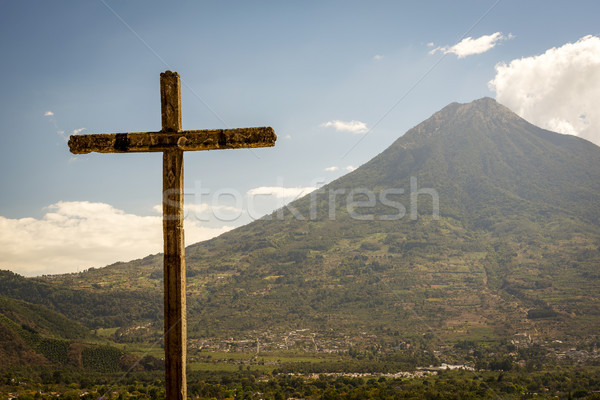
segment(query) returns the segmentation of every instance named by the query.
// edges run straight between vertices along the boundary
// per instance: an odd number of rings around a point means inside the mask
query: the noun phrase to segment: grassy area
[[[123,345],[123,350],[129,353],[131,353],[141,357],[148,355],[158,358],[164,358],[164,348],[158,345],[154,345],[145,343],[128,343],[125,345]]]
[[[100,337],[107,338],[113,338],[115,333],[118,329],[118,327],[115,327],[111,328],[99,328],[95,330],[96,335]]]
[[[223,363],[192,362],[188,363],[188,367],[191,371],[214,372],[226,372],[249,371],[255,371],[263,373],[268,373],[272,372],[275,366],[262,365],[243,365]]]
[[[301,363],[316,363],[342,361],[343,357],[328,354],[306,353],[292,351],[268,352],[258,354],[243,352],[204,352],[191,352],[188,356],[188,366],[191,371],[216,372],[254,371],[264,373],[270,373],[282,364]]]

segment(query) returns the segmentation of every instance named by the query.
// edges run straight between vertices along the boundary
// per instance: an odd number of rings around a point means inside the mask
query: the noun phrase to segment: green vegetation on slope
[[[94,287],[82,287],[73,284],[68,274],[58,281],[54,281],[52,277],[42,278],[25,278],[9,271],[0,271],[0,293],[6,296],[45,306],[83,324],[89,328],[112,327],[126,325],[132,321],[148,320],[155,321],[162,318],[162,290],[137,290],[120,287],[110,288],[97,283]]]
[[[489,98],[466,104],[451,104],[405,134],[380,155],[353,172],[324,187],[321,191],[298,200],[283,210],[211,240],[187,247],[189,337],[193,345],[200,346],[203,340],[232,337],[259,340],[263,345],[286,346],[290,331],[309,329],[315,336],[303,346],[327,351],[364,345],[368,340],[385,350],[399,349],[406,338],[429,334],[440,344],[471,340],[485,343],[510,338],[519,332],[529,332],[539,339],[588,340],[600,327],[599,269],[600,261],[600,148],[582,139],[548,132],[530,124]],[[119,327],[119,341],[136,340],[144,329],[160,333],[162,269],[160,255],[82,273],[30,279],[2,274],[0,289],[9,296],[48,306],[91,327]],[[362,219],[353,218],[346,204],[347,194],[359,187],[373,192],[377,200],[387,189],[404,189],[389,195],[387,203],[378,200],[372,209],[359,208]],[[422,192],[417,198],[417,220],[411,218],[411,176],[419,187],[435,189],[439,197],[439,219],[433,218],[433,196]],[[364,193],[354,200],[367,200]]]

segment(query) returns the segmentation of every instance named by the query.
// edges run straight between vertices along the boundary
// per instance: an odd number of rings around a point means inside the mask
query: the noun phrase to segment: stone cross
[[[162,130],[155,132],[79,135],[71,135],[68,145],[73,154],[84,154],[92,152],[106,153],[163,152],[163,226],[164,250],[164,338],[166,377],[166,396],[168,400],[183,400],[187,398],[186,377],[186,285],[183,217],[183,151],[264,147],[274,146],[277,137],[271,127],[181,131],[181,109],[180,78],[178,73],[167,71],[160,74]]]

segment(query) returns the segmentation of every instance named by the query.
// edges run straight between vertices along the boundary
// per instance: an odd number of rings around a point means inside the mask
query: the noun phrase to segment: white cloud
[[[456,44],[452,46],[437,47],[428,53],[433,54],[439,51],[445,54],[453,53],[457,55],[459,59],[464,58],[470,55],[479,54],[486,52],[490,50],[497,45],[500,41],[514,38],[512,34],[505,36],[500,32],[497,32],[490,35],[484,35],[478,38],[467,37]]]
[[[288,134],[283,137],[286,139],[291,140],[292,138],[292,136]]]
[[[56,130],[56,132],[63,140],[68,141],[68,136],[66,135],[64,130],[59,129],[58,124],[55,118],[54,119],[54,114],[53,112],[49,110],[44,113],[45,118],[46,117],[50,117],[50,120],[52,124]]]
[[[201,213],[205,213],[217,210],[222,211],[237,212],[235,213],[243,211],[243,210],[239,208],[227,205],[210,205],[206,203],[196,204],[185,204],[184,207],[187,213],[188,212]]]
[[[66,141],[70,140],[69,139],[69,136],[65,134],[65,131],[63,130],[57,130],[57,134]],[[72,130],[71,134],[73,135],[77,135],[86,129],[87,128],[80,128]]]
[[[274,198],[285,199],[289,198],[294,199],[300,197],[309,193],[317,189],[317,187],[290,187],[272,186],[270,187],[264,186],[249,190],[247,193],[250,196],[273,196]]]
[[[206,203],[192,203],[190,202],[184,203],[184,217],[186,221],[208,222],[221,221],[235,221],[246,211],[241,208],[217,203],[221,200],[217,195],[212,198],[212,204]],[[153,207],[153,211],[161,215],[163,210],[162,204],[158,204]],[[229,197],[240,200],[238,193],[231,192]]]
[[[373,59],[373,60],[378,61],[382,60],[385,57],[382,55],[378,54],[374,56]]]
[[[496,76],[489,84],[490,89],[495,91],[497,100],[508,107],[527,120],[543,128],[567,134],[577,135],[600,145],[600,71],[600,38],[590,35],[582,38],[576,42],[549,49],[544,54],[512,60],[509,64],[501,63],[496,66]]]
[[[428,47],[433,47],[435,45],[434,42],[429,42],[425,45]]]
[[[325,171],[330,172],[334,172],[340,170],[340,167],[336,166],[332,166],[324,169]],[[350,165],[343,168],[343,169],[350,172],[355,170],[356,168]]]
[[[120,260],[126,261],[162,251],[162,218],[158,216],[140,216],[126,213],[104,203],[78,202],[59,202],[48,207],[42,219],[29,218],[13,219],[0,216],[0,268],[11,270],[24,275],[33,275],[72,272],[90,267],[101,267]],[[233,228],[231,227],[207,228],[194,221],[185,220],[186,244],[208,239]]]
[[[364,122],[358,121],[353,120],[348,122],[337,120],[332,120],[334,121],[329,121],[320,125],[322,127],[333,127],[336,131],[345,132],[349,132],[357,134],[367,133],[368,129]]]
[[[209,212],[215,208],[218,208],[229,211],[240,211],[239,209],[234,207],[228,206],[212,206],[207,203],[203,203],[197,204],[193,203],[189,204],[190,203],[184,203],[184,209],[185,214],[192,213],[205,213]],[[162,204],[158,204],[153,206],[153,210],[157,213],[162,214],[163,210]]]

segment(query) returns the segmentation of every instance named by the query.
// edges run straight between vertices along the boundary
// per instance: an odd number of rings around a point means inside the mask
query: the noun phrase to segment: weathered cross
[[[178,73],[167,71],[160,74],[162,130],[158,132],[76,135],[71,136],[69,142],[70,151],[75,154],[84,154],[92,152],[109,153],[152,152],[163,152],[163,225],[164,247],[164,335],[166,378],[166,394],[168,400],[185,400],[187,395],[186,380],[186,292],[185,257],[183,219],[183,151],[264,147],[274,146],[277,137],[271,127],[254,128],[181,131],[181,111],[180,78]]]

